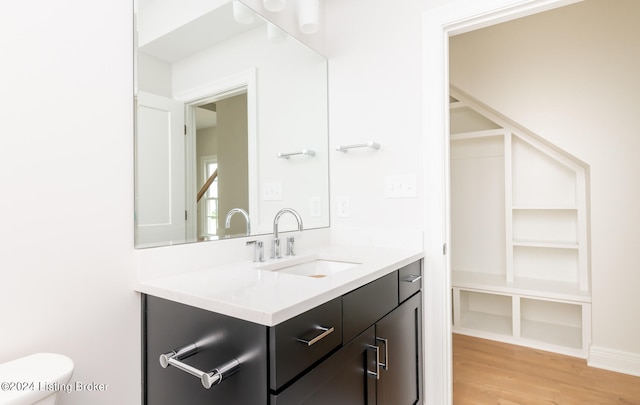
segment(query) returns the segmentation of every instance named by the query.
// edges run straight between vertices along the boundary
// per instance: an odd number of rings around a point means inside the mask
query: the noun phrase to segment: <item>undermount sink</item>
[[[315,278],[322,278],[354,268],[362,263],[348,258],[340,258],[331,256],[315,255],[298,257],[280,262],[273,263],[260,267],[260,270],[274,271],[276,272],[303,276]]]

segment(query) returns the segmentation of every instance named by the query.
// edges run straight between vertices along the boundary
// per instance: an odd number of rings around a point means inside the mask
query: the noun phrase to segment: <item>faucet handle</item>
[[[278,238],[273,238],[271,244],[271,258],[273,259],[277,259],[281,258],[280,249],[280,239]]]
[[[254,245],[254,249],[253,262],[264,262],[264,256],[263,241],[254,240],[252,241],[248,241],[247,240],[246,245]]]
[[[287,237],[286,255],[289,256],[295,256],[295,240],[294,236]]]

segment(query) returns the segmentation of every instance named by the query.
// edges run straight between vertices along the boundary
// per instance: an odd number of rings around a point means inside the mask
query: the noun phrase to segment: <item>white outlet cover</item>
[[[310,216],[313,217],[321,217],[322,215],[322,209],[321,198],[317,196],[315,196],[310,198]]]
[[[347,196],[338,196],[337,199],[337,216],[343,218],[350,217],[350,198]]]

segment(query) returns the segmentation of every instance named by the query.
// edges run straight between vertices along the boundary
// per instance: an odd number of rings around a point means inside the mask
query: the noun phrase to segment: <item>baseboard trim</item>
[[[596,346],[592,346],[589,351],[588,364],[590,366],[640,377],[640,354],[610,349]]]

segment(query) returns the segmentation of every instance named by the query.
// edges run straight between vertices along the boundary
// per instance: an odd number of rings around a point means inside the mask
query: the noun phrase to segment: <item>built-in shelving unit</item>
[[[451,93],[451,198],[453,317],[453,331],[577,356],[585,358],[590,341],[591,297],[589,281],[587,210],[587,165],[549,142],[525,129],[452,86]]]

